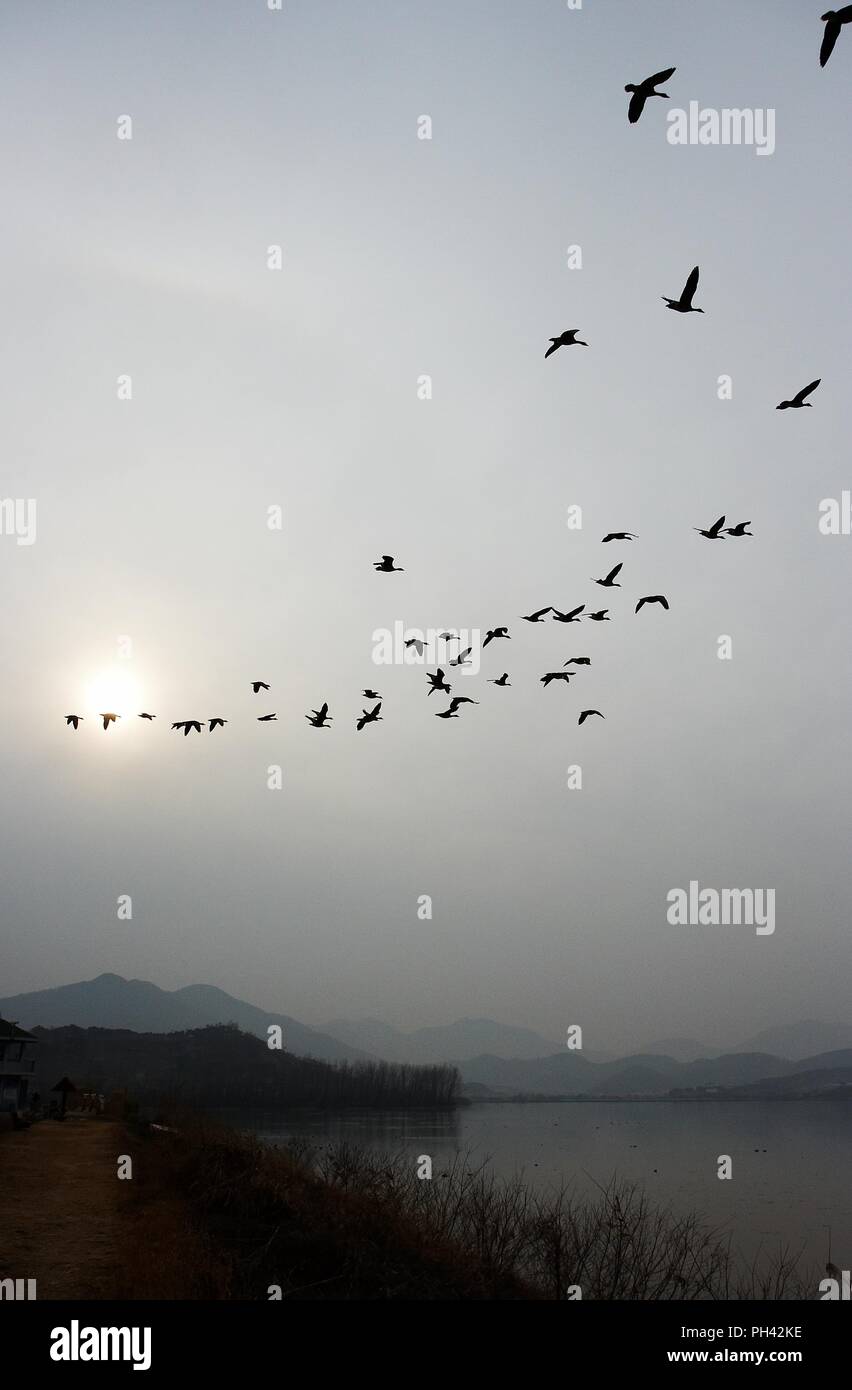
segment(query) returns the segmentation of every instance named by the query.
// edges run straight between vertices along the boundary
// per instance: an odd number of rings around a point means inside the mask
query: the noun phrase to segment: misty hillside
[[[410,1063],[453,1062],[458,1063],[485,1053],[505,1058],[531,1059],[549,1055],[558,1049],[559,1042],[545,1037],[531,1029],[502,1024],[487,1018],[466,1018],[447,1025],[427,1027],[403,1032],[380,1020],[370,1019],[359,1020],[341,1019],[324,1024],[325,1031],[354,1047],[390,1060]]]
[[[211,986],[199,984],[168,992],[144,980],[128,980],[114,974],[103,974],[93,979],[51,989],[0,999],[0,1016],[17,1021],[24,1028],[42,1027],[55,1028],[73,1024],[83,1028],[96,1027],[155,1033],[173,1032],[232,1022],[246,1032],[265,1039],[269,1025],[281,1025],[284,1047],[294,1055],[332,1061],[364,1059],[367,1053],[306,1026],[286,1015],[269,1013]]]
[[[670,1090],[711,1086],[737,1087],[792,1075],[805,1069],[815,1072],[852,1065],[852,1051],[847,1049],[821,1054],[804,1060],[807,1065],[763,1054],[736,1053],[684,1063],[659,1055],[631,1057],[608,1063],[594,1063],[575,1053],[568,1052],[532,1061],[485,1056],[469,1060],[461,1068],[463,1083],[485,1085],[495,1092],[506,1094],[589,1095],[664,1095]]]
[[[766,1052],[796,1061],[801,1061],[818,1054],[852,1048],[852,1025],[842,1024],[829,1024],[813,1020],[808,1020],[764,1029],[733,1050],[740,1052]]]
[[[90,1089],[109,1095],[114,1089],[125,1089],[133,1099],[153,1104],[169,1101],[209,1108],[249,1106],[275,1109],[282,1106],[330,1108],[355,1107],[397,1108],[447,1106],[455,1102],[459,1087],[458,1073],[450,1066],[415,1067],[372,1061],[328,1062],[269,1048],[264,1041],[231,1025],[215,1025],[191,1030],[166,1033],[144,1033],[127,1030],[69,1027],[31,1030],[39,1041],[34,1089],[46,1100],[54,1084],[66,1074],[79,1090]]]

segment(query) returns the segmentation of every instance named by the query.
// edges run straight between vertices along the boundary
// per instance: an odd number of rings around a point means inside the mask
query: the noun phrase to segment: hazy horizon
[[[110,972],[173,989],[200,981],[318,1028],[332,1018],[379,1017],[405,1030],[485,1016],[559,1039],[580,1023],[586,1050],[621,1054],[657,1037],[694,1037],[720,1048],[785,1021],[849,1019],[849,537],[819,533],[819,503],[852,487],[843,444],[852,423],[847,370],[851,29],[821,71],[819,7],[779,0],[689,8],[672,0],[520,5],[512,0],[323,6],[114,0],[110,7],[46,3],[5,16],[0,151],[14,195],[3,228],[5,442],[1,497],[37,500],[35,543],[0,533],[3,602],[4,966],[0,995],[41,990]],[[374,664],[374,632],[405,628],[510,629],[456,685],[482,703],[438,720],[422,666]],[[776,110],[775,151],[668,144],[667,111],[703,106]],[[666,895],[694,881],[703,888],[775,890],[775,928],[670,925]],[[667,93],[629,127],[624,86],[674,64]],[[611,607],[611,623],[522,623],[533,608]],[[694,533],[723,513],[755,534],[715,545]],[[696,263],[703,316],[666,311]],[[381,691],[383,723],[355,732],[365,686]],[[539,679],[580,653],[593,659],[566,687]],[[226,728],[183,738],[171,721],[220,715]],[[811,410],[776,412],[776,404],[819,376]],[[544,355],[549,338],[575,325],[591,346]],[[335,723],[320,734],[303,717],[326,700]],[[104,734],[95,716],[114,697],[123,720]],[[639,596],[661,592],[672,607],[632,612]],[[621,590],[590,583],[622,560]],[[404,574],[375,574],[382,553],[394,554]],[[637,541],[600,545],[609,530],[636,532]],[[733,660],[717,659],[719,636],[731,635]],[[282,790],[267,789],[268,766],[281,765]],[[580,244],[584,268],[568,269],[567,248]],[[116,399],[122,375],[132,375],[132,401]],[[583,530],[566,526],[570,506],[583,507]],[[418,919],[419,896],[432,896],[432,920]],[[266,268],[273,245],[283,247],[283,269]],[[511,689],[486,684],[508,670]]]

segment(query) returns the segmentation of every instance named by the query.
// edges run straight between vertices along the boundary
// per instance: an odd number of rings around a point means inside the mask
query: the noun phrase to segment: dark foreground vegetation
[[[345,1108],[443,1108],[459,1103],[460,1077],[452,1066],[413,1066],[381,1062],[331,1063],[269,1048],[263,1040],[242,1031],[235,1025],[216,1025],[168,1034],[70,1026],[52,1029],[34,1028],[31,1032],[39,1039],[38,1088],[45,1095],[60,1076],[69,1076],[80,1091],[110,1092],[128,1086],[142,1104],[155,1103],[165,1096],[182,1105],[209,1108],[236,1106]]]
[[[613,1184],[592,1201],[535,1194],[519,1180],[504,1182],[462,1157],[420,1180],[412,1157],[376,1157],[343,1145],[316,1150],[300,1143],[276,1150],[252,1138],[183,1118],[173,1132],[141,1135],[134,1142],[133,1216],[139,1232],[126,1273],[128,1298],[205,1298],[265,1300],[276,1286],[284,1299],[568,1299],[579,1287],[585,1300],[779,1299],[812,1296],[817,1283],[805,1280],[790,1254],[781,1253],[758,1268],[739,1265],[728,1244],[694,1216],[682,1218],[653,1207],[635,1185]]]

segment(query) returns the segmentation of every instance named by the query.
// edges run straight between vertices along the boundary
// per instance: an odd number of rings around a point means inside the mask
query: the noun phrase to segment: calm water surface
[[[301,1136],[321,1145],[345,1141],[373,1150],[404,1154],[412,1160],[424,1152],[432,1157],[436,1175],[446,1157],[469,1152],[474,1163],[487,1160],[499,1176],[521,1175],[535,1189],[552,1190],[567,1182],[577,1194],[595,1193],[594,1181],[604,1184],[613,1176],[640,1182],[651,1199],[680,1213],[698,1210],[733,1236],[734,1246],[747,1257],[792,1246],[805,1263],[824,1265],[827,1255],[827,1223],[832,1226],[832,1260],[847,1269],[852,1262],[852,1105],[849,1101],[796,1102],[618,1103],[614,1102],[474,1104],[454,1112],[300,1112],[288,1117],[257,1112],[229,1112],[221,1118],[276,1144]],[[727,1154],[734,1160],[732,1181],[717,1179],[717,1156]]]

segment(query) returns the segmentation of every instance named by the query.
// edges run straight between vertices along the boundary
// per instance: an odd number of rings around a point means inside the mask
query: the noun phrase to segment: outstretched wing
[[[820,50],[820,63],[821,67],[825,67],[833,50],[840,32],[841,24],[837,18],[833,18],[827,21]]]
[[[623,567],[623,562],[619,562],[610,572],[607,576],[607,581],[612,581],[617,575]]]
[[[655,74],[651,77],[647,79],[643,85],[650,87],[654,87],[667,81],[676,71],[675,66]]]
[[[795,400],[798,402],[803,402],[819,385],[822,379],[817,379],[797,393]]]
[[[691,304],[699,282],[699,268],[697,265],[690,274],[685,284],[681,298],[684,303]]]
[[[718,532],[725,522],[725,515],[722,515],[709,529],[714,532]]]
[[[639,89],[632,95],[628,110],[628,118],[630,123],[637,123],[644,109],[646,98],[646,94],[643,90]]]

